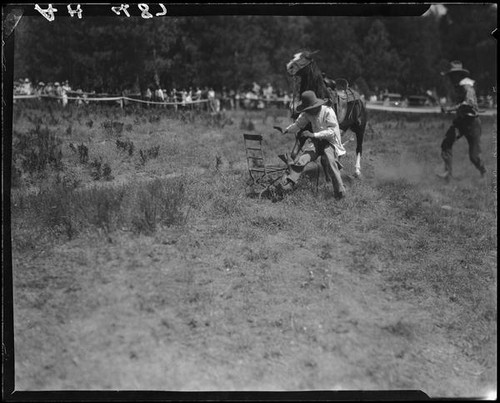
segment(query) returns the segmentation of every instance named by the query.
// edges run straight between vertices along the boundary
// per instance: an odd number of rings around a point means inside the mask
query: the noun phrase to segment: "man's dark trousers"
[[[469,146],[469,157],[471,161],[480,172],[484,174],[486,170],[483,162],[481,158],[480,137],[481,139],[481,124],[478,117],[473,117],[467,116],[465,117],[458,117],[454,119],[452,126],[449,128],[441,145],[442,150],[441,155],[445,163],[445,169],[451,176],[452,172],[452,149],[454,142],[463,136],[467,139]]]

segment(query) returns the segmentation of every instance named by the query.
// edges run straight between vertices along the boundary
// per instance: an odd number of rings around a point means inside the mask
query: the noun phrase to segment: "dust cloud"
[[[375,180],[383,182],[389,180],[404,179],[410,183],[414,184],[423,182],[428,175],[425,171],[423,164],[415,159],[415,157],[407,153],[404,153],[392,160],[385,160],[382,164],[378,164],[374,168],[375,176]]]

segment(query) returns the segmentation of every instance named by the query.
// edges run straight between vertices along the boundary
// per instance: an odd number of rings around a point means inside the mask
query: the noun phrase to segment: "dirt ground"
[[[408,143],[387,154],[393,141],[388,135],[375,146],[376,138],[366,138],[362,180],[345,177],[352,200],[339,203],[332,200],[329,185],[322,182],[317,196],[310,188],[284,203],[244,198],[238,199],[240,215],[236,218],[193,215],[185,226],[161,228],[149,236],[117,231],[109,234],[94,234],[13,255],[16,379],[16,390],[165,390],[188,391],[399,390],[418,389],[433,397],[482,396],[496,389],[496,302],[490,294],[496,287],[496,248],[480,255],[470,269],[480,268],[488,273],[482,296],[491,302],[490,318],[464,315],[464,300],[444,291],[445,285],[431,287],[417,272],[419,266],[429,266],[434,258],[438,272],[445,261],[458,262],[467,251],[456,251],[440,233],[430,231],[432,223],[422,224],[425,218],[404,216],[395,199],[384,192],[391,180],[404,179],[406,184],[427,197],[419,206],[421,212],[431,211],[446,215],[456,226],[474,207],[455,201],[461,186],[471,193],[489,188],[494,178],[491,171],[482,183],[468,160],[465,140],[455,147],[458,179],[454,184],[442,185],[433,175],[441,166],[438,158],[430,165]],[[496,212],[485,209],[471,213],[487,215],[496,229]],[[244,160],[233,169],[246,175]],[[286,212],[299,213],[294,221]],[[494,140],[485,136],[485,145]]]

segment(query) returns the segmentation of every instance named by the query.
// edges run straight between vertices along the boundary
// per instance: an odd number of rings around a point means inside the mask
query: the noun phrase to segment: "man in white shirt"
[[[215,93],[214,89],[212,88],[210,88],[208,92],[208,94],[209,108],[211,112],[216,112]]]
[[[62,104],[65,108],[67,106],[68,102],[68,92],[72,91],[71,90],[71,87],[69,86],[69,82],[67,79],[63,84],[61,88]]]
[[[303,129],[301,136],[306,139],[300,155],[292,155],[292,160],[289,165],[291,170],[285,179],[295,184],[298,180],[306,165],[320,157],[325,171],[332,180],[334,194],[337,199],[344,198],[346,191],[341,178],[339,167],[341,167],[338,158],[346,153],[342,143],[339,125],[334,110],[330,107],[324,104],[328,101],[319,99],[313,91],[305,91],[301,96],[301,102],[296,109],[300,114],[295,122],[286,128],[284,133],[296,133]],[[312,131],[304,130],[311,123]]]

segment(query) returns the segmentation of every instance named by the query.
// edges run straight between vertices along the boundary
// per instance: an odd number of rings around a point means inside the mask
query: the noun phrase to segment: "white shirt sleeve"
[[[329,107],[325,113],[324,120],[323,118],[322,126],[327,126],[324,129],[314,133],[314,138],[319,139],[327,140],[333,144],[335,143],[335,128],[339,126],[335,115],[333,111]]]
[[[306,115],[303,111],[298,117],[295,122],[287,127],[286,130],[287,131],[291,133],[296,133],[300,130],[304,129],[307,125],[309,122],[309,120]]]

